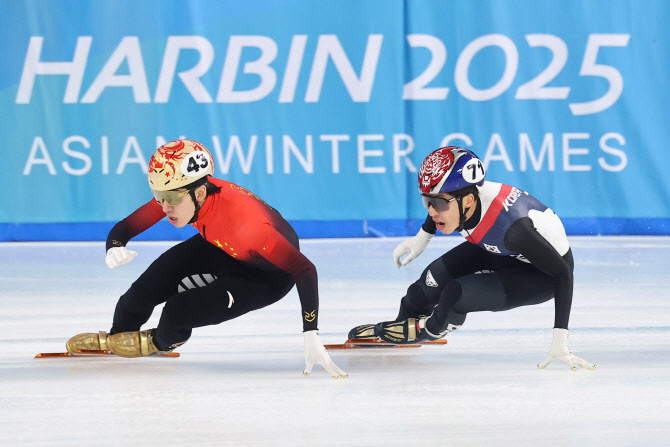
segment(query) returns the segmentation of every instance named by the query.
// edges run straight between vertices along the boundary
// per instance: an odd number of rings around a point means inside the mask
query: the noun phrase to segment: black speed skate
[[[430,333],[425,326],[427,319],[425,316],[418,318],[408,318],[407,320],[382,322],[375,325],[375,334],[382,340],[394,344],[410,344],[419,343],[436,340],[442,338],[449,331],[445,331],[443,334],[435,335]]]
[[[375,324],[364,324],[351,329],[348,335],[348,339],[366,340],[377,339],[377,336],[375,332]]]

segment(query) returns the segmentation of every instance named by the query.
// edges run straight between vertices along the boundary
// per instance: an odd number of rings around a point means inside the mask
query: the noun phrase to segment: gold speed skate
[[[377,336],[375,332],[375,324],[364,324],[351,329],[348,335],[348,339],[353,340],[368,340],[377,339]]]
[[[380,339],[389,343],[398,344],[404,344],[419,343],[437,340],[443,337],[448,331],[435,335],[430,333],[426,328],[426,322],[427,318],[423,316],[417,319],[411,317],[406,320],[398,321],[382,322],[375,325],[375,333]]]
[[[76,335],[69,340],[66,344],[67,351],[71,354],[73,354],[81,350],[101,350],[105,351],[109,349],[109,335],[104,331],[99,331],[99,333],[84,333]]]
[[[172,352],[172,349],[164,351],[159,351],[156,347],[153,341],[152,330],[126,332],[118,333],[110,336],[108,341],[109,347],[112,353],[122,357],[140,357],[154,355],[164,355]]]

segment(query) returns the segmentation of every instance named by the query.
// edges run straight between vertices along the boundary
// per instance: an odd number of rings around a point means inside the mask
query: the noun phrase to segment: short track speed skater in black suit
[[[552,210],[528,193],[510,185],[486,181],[483,163],[471,150],[451,146],[436,150],[423,161],[418,178],[422,200],[429,214],[417,235],[401,243],[394,251],[394,259],[398,268],[406,265],[422,253],[438,229],[447,235],[457,230],[466,240],[429,264],[418,280],[410,286],[401,301],[399,313],[395,320],[358,326],[350,331],[349,338],[377,337],[394,344],[418,343],[441,338],[462,325],[468,313],[480,311],[504,311],[518,307],[543,303],[553,298],[555,303],[553,339],[549,354],[538,366],[543,369],[554,359],[559,359],[573,369],[580,367],[595,369],[594,365],[572,354],[567,346],[568,326],[573,294],[573,256],[562,222]]]

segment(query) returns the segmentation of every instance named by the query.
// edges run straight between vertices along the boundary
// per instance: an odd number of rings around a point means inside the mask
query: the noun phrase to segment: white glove
[[[105,260],[106,265],[111,269],[127,263],[133,260],[138,254],[138,252],[129,250],[123,246],[121,247],[113,247],[108,250]]]
[[[334,379],[347,378],[348,374],[341,370],[331,359],[328,353],[319,338],[317,330],[312,330],[304,332],[304,349],[306,366],[303,373],[306,376],[310,375],[312,369],[315,364],[320,364]]]
[[[588,362],[572,354],[567,345],[568,329],[554,328],[553,331],[553,338],[549,353],[543,362],[538,364],[538,368],[543,369],[554,359],[558,359],[568,365],[573,371],[577,370],[577,366],[592,370],[596,368],[596,365]]]
[[[396,265],[399,268],[406,265],[421,254],[423,252],[434,235],[426,232],[421,228],[417,234],[417,235],[400,243],[395,249],[393,253],[393,257]],[[400,261],[400,257],[407,253],[409,253],[401,263]]]

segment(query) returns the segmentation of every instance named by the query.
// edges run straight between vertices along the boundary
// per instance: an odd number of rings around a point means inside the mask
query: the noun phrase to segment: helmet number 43
[[[182,162],[182,172],[189,176],[197,176],[201,169],[206,169],[210,163],[208,155],[204,152],[200,151],[196,151],[189,154],[187,156]],[[185,166],[186,169],[183,168],[184,164]]]

